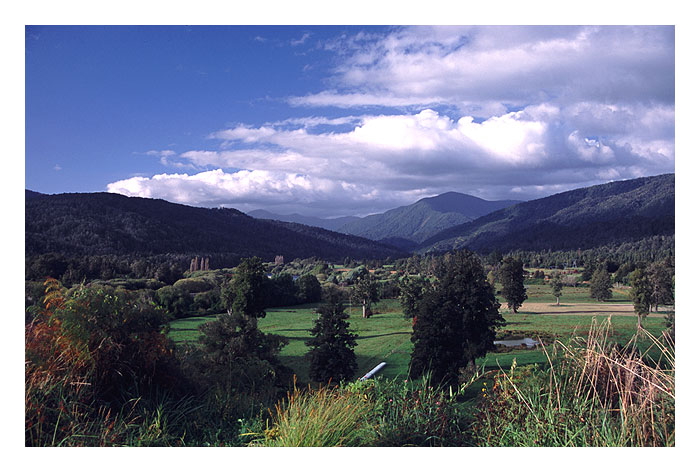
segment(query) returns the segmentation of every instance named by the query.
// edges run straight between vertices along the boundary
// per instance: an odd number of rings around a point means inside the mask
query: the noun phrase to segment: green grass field
[[[362,376],[380,362],[386,362],[387,366],[381,373],[383,377],[390,378],[407,375],[412,345],[410,339],[412,331],[412,321],[404,319],[398,300],[384,299],[373,307],[374,315],[368,319],[362,319],[360,308],[350,306],[346,309],[350,316],[351,329],[358,335],[355,351],[358,363],[357,377]],[[594,318],[601,322],[608,317],[600,314],[576,313],[576,303],[596,303],[588,297],[587,289],[566,287],[560,301],[563,306],[570,308],[566,314],[540,314],[526,311],[512,314],[503,307],[501,311],[507,323],[502,330],[503,335],[541,337],[545,340],[569,338],[572,334],[586,335]],[[289,339],[289,344],[281,351],[281,361],[295,371],[301,384],[308,383],[308,362],[305,356],[309,348],[303,343],[311,337],[309,332],[316,318],[315,304],[266,309],[267,316],[259,321],[259,328],[265,332],[281,335]],[[508,368],[516,357],[518,365],[546,362],[546,356],[542,350],[538,349],[517,349],[509,352],[491,353],[477,362],[490,369],[500,366]],[[172,322],[170,336],[177,342],[196,342],[199,336],[198,325],[213,320],[217,316],[183,318]],[[636,332],[637,319],[633,316],[612,316],[612,337],[615,342],[625,344]],[[533,297],[526,302],[554,303],[551,296],[545,296],[549,286],[529,286],[528,294]],[[643,325],[656,337],[665,329],[665,320],[661,317],[649,317]],[[620,302],[630,302],[620,297]]]

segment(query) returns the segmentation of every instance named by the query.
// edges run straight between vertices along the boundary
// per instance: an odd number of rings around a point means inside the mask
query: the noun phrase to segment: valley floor
[[[499,332],[498,337],[511,339],[522,337],[540,338],[546,347],[556,339],[565,340],[575,335],[585,336],[593,323],[599,324],[611,317],[611,341],[625,345],[637,332],[637,319],[632,306],[628,301],[621,298],[610,303],[598,303],[570,288],[561,299],[559,306],[538,296],[538,288],[532,291],[533,302],[527,302],[514,314],[503,304],[500,311],[507,323]],[[398,300],[385,298],[374,306],[375,315],[368,319],[362,319],[360,307],[350,305],[346,309],[350,316],[351,329],[358,334],[355,352],[358,363],[357,377],[361,376],[381,362],[386,362],[387,366],[381,373],[384,378],[406,377],[408,371],[412,346],[411,340],[412,322],[405,318]],[[316,304],[267,309],[267,317],[260,320],[259,325],[264,332],[282,335],[290,341],[283,349],[280,357],[284,364],[293,369],[300,383],[308,384],[308,347],[304,342],[310,339],[310,331],[317,316],[315,312]],[[526,349],[518,347],[491,352],[478,363],[488,369],[509,367],[515,358],[518,365],[546,362],[547,357],[541,348]],[[217,317],[213,316],[182,318],[171,323],[170,336],[177,342],[196,342],[199,337],[198,326]],[[666,328],[665,311],[651,313],[644,323],[644,327],[656,337]]]

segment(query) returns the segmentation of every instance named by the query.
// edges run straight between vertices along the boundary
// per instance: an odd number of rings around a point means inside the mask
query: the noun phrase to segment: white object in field
[[[386,366],[386,362],[381,362],[381,363],[377,365],[377,366],[367,373],[362,377],[359,379],[362,381],[369,379],[377,373],[384,367]]]

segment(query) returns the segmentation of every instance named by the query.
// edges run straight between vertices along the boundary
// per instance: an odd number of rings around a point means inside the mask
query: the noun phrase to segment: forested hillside
[[[393,209],[381,214],[371,215],[340,227],[338,231],[378,240],[393,238],[407,239],[419,243],[443,230],[472,220],[502,208],[510,206],[519,202],[514,200],[490,201],[455,192],[448,192],[435,197],[425,198],[411,205]]]
[[[569,191],[536,200],[525,202],[497,211],[471,222],[454,227],[437,234],[423,243],[421,251],[437,251],[466,248],[480,252],[522,250],[556,250],[583,249],[635,241],[652,236],[669,236],[675,234],[675,174],[667,174],[658,176],[616,182]]]
[[[207,209],[175,204],[160,200],[132,197],[106,193],[69,194],[49,195],[34,194],[25,201],[25,249],[28,257],[45,253],[58,253],[66,255],[81,255],[136,254],[145,255],[170,254],[234,254],[242,257],[257,256],[270,261],[279,254],[289,259],[315,256],[333,260],[346,258],[383,258],[402,255],[400,251],[365,239],[301,225],[254,219],[234,209]]]

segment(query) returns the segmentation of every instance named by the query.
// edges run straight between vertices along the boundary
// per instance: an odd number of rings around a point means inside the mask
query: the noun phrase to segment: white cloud
[[[364,209],[366,214],[379,209],[375,206],[378,199],[396,204],[406,198],[403,194],[397,197],[370,187],[351,183],[316,178],[306,175],[278,172],[241,170],[236,172],[226,172],[220,169],[191,174],[159,174],[150,178],[134,177],[109,184],[107,190],[114,193],[151,198],[160,198],[179,203],[201,206],[232,206],[247,212],[262,206],[295,209],[300,203],[320,214],[330,216],[339,216],[357,212],[358,208]],[[407,195],[411,198],[425,196],[411,190]]]
[[[154,196],[197,205],[231,205],[242,209],[262,207],[330,216],[380,211],[453,189],[485,198],[532,198],[611,180],[675,171],[674,27],[493,27],[396,27],[383,34],[363,32],[326,41],[321,47],[334,52],[337,62],[322,90],[286,99],[294,107],[317,108],[321,112],[258,124],[243,123],[213,132],[207,137],[215,144],[177,154],[172,151],[148,151],[170,169],[187,169],[189,173],[167,173],[148,178],[136,177],[111,184],[108,190],[133,195]],[[344,116],[323,116],[328,106],[347,111]],[[310,37],[306,34],[294,41],[301,45]]]
[[[311,34],[307,32],[305,32],[299,39],[295,40],[291,40],[290,43],[292,46],[296,46],[304,44],[311,36]]]
[[[645,130],[650,120],[662,128],[673,116],[658,112],[653,119],[644,114],[638,118],[646,123],[625,125],[616,136],[597,137],[585,129],[572,129],[564,120],[568,112],[550,104],[540,104],[520,111],[507,113],[478,123],[471,115],[454,119],[430,109],[409,115],[354,116],[329,120],[310,117],[253,127],[245,124],[211,133],[211,138],[222,142],[226,148],[217,150],[191,150],[169,159],[170,165],[195,169],[193,174],[161,174],[150,178],[137,177],[109,184],[109,191],[148,197],[159,197],[183,203],[212,206],[224,204],[242,207],[255,203],[259,206],[285,205],[297,211],[314,209],[315,213],[329,215],[344,207],[351,213],[366,213],[413,202],[416,195],[426,196],[452,190],[475,194],[487,198],[513,198],[513,182],[519,182],[520,195],[539,196],[554,188],[572,188],[597,181],[638,176],[640,172],[649,174],[673,171],[673,140],[631,139],[629,133],[638,126]],[[323,133],[312,133],[313,125],[330,123],[340,124],[358,123],[354,128]],[[596,108],[581,106],[576,116],[582,117],[582,111]]]
[[[349,56],[335,70],[335,89],[289,99],[291,105],[346,107],[364,105],[398,106],[447,104],[464,109],[486,103],[521,106],[555,98],[562,104],[579,101],[615,101],[655,100],[668,103],[674,100],[674,35],[672,27],[552,27],[545,26],[523,27],[483,27],[421,27],[401,28],[375,41],[359,41],[355,38],[346,38],[333,47],[340,51],[350,51]],[[487,117],[489,106],[480,117]]]

